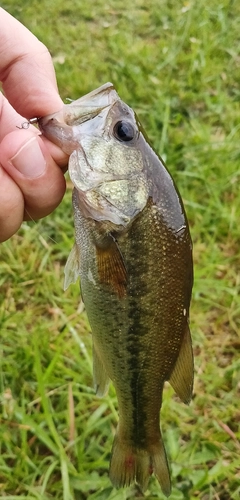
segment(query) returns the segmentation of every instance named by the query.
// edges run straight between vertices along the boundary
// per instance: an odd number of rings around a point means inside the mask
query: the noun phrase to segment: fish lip
[[[94,90],[69,104],[64,105],[62,109],[54,113],[38,119],[39,128],[44,131],[44,127],[48,125],[51,121],[54,126],[58,125],[63,126],[73,126],[76,122],[76,116],[78,124],[85,121],[92,119],[104,109],[113,104],[120,99],[112,83],[109,82]]]
[[[81,97],[77,100],[72,102],[73,107],[74,106],[79,104],[80,105],[99,108],[103,109],[113,103],[117,100],[121,100],[120,99],[115,89],[113,83],[108,82],[98,88],[85,95]]]
[[[51,122],[51,126],[58,126],[62,124],[63,126],[66,125],[64,118],[64,106],[62,109],[54,113],[53,114],[38,118],[37,122],[38,124],[39,129],[44,133],[45,129],[45,127],[49,125]]]
[[[75,127],[96,117],[100,112],[109,108],[120,99],[112,83],[109,82],[83,96],[77,100],[63,106],[62,109],[54,113],[38,119],[38,126],[43,135],[62,148],[67,154],[71,154],[71,152],[79,146],[75,132]]]
[[[114,103],[120,99],[112,83],[109,82],[83,96],[70,104],[64,106],[63,111],[63,118],[65,123],[70,126],[79,125],[84,122],[92,119],[104,110],[111,107]],[[60,118],[61,121],[61,115]]]

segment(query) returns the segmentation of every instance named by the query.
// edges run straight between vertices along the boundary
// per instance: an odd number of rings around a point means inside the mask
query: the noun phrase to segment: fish
[[[118,402],[119,420],[111,453],[109,474],[112,484],[118,488],[136,482],[144,492],[147,488],[150,476],[154,473],[165,496],[169,496],[171,492],[170,470],[160,427],[160,414],[164,384],[167,380],[183,402],[189,404],[192,397],[194,365],[191,335],[189,327],[189,312],[193,281],[192,243],[187,219],[182,200],[177,188],[164,163],[151,146],[144,130],[133,110],[121,100],[112,83],[106,83],[97,89],[63,107],[60,111],[38,120],[39,127],[43,134],[69,155],[69,174],[73,184],[73,206],[75,229],[75,244],[65,267],[65,288],[80,277],[81,293],[92,331],[93,355],[93,380],[96,394],[101,397],[106,394],[111,380],[115,388]]]

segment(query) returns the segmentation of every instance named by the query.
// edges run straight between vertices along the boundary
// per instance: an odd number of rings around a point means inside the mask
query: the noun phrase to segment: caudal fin
[[[128,486],[135,481],[139,484],[143,491],[146,490],[150,475],[154,472],[158,480],[164,495],[168,497],[171,492],[171,484],[167,459],[163,441],[159,440],[156,444],[150,446],[146,449],[133,448],[121,442],[117,434],[113,444],[112,454],[110,464],[109,476],[112,483],[115,487],[119,487]]]

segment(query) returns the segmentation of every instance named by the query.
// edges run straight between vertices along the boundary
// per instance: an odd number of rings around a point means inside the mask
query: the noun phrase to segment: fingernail
[[[46,161],[44,157],[36,137],[32,137],[28,142],[24,144],[14,156],[10,159],[10,163],[22,174],[26,177],[34,179],[42,175],[46,168]]]

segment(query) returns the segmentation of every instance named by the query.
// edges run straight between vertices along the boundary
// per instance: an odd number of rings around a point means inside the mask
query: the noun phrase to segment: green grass
[[[61,97],[74,99],[108,81],[113,81],[119,93],[137,112],[155,148],[164,158],[183,196],[191,227],[195,259],[195,281],[191,312],[191,324],[195,356],[195,383],[194,398],[189,408],[178,402],[170,388],[166,387],[162,412],[162,427],[172,470],[173,492],[170,500],[237,500],[240,496],[240,410],[239,406],[240,386],[240,263],[239,240],[240,200],[240,125],[239,91],[240,67],[240,3],[236,0],[208,0],[183,2],[159,0],[124,2],[117,0],[78,1],[68,0],[58,2],[29,0],[19,3],[3,0],[2,6],[24,23],[49,47],[54,59]],[[91,337],[85,312],[81,313],[80,297],[78,284],[63,292],[63,268],[74,240],[70,188],[62,203],[52,215],[36,223],[24,223],[18,234],[0,246],[0,322],[1,328],[0,355],[0,497],[8,499],[119,500],[142,498],[141,492],[134,487],[118,491],[112,488],[107,475],[111,446],[117,421],[116,400],[112,386],[108,396],[101,400],[96,398],[92,389]],[[152,477],[145,498],[163,498],[157,483]]]

